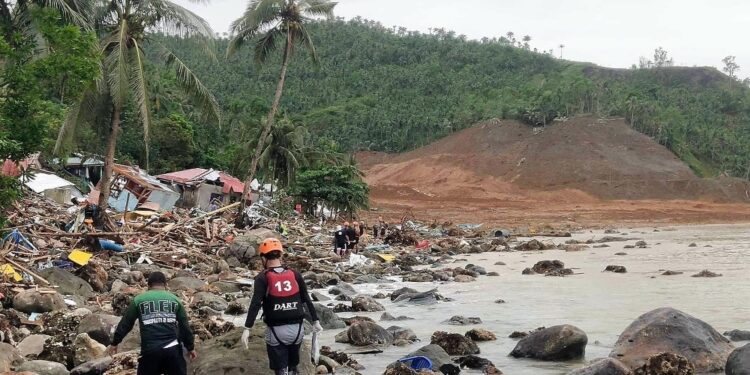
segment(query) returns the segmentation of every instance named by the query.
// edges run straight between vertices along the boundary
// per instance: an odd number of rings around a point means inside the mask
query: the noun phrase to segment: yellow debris
[[[4,265],[0,265],[0,273],[4,275],[6,275],[12,277],[15,282],[19,282],[23,280],[23,277],[9,264],[2,264]]]
[[[68,256],[68,259],[74,263],[79,265],[81,266],[85,266],[89,261],[93,255],[93,254],[81,250],[75,249],[77,250],[73,250]]]

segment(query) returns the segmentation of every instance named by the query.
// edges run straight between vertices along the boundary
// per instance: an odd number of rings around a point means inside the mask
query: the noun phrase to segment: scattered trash
[[[68,256],[68,259],[72,262],[80,266],[84,266],[89,263],[90,259],[92,258],[93,254],[77,249],[71,252]]]

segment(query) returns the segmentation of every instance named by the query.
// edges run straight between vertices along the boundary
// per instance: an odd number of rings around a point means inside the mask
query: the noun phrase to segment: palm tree
[[[565,47],[564,43],[559,45],[560,53],[560,59],[564,58],[563,57],[563,50]]]
[[[189,38],[202,46],[209,55],[212,48],[213,32],[205,20],[183,7],[169,0],[142,0],[135,2],[128,0],[97,0],[89,19],[100,38],[101,64],[101,78],[92,84],[82,95],[82,99],[71,107],[60,130],[54,152],[59,154],[64,143],[70,139],[78,123],[101,124],[109,120],[109,132],[105,155],[105,164],[100,187],[99,204],[103,211],[107,208],[116,147],[123,109],[130,100],[136,107],[143,127],[147,169],[148,165],[148,149],[152,102],[149,98],[149,90],[146,78],[146,57],[143,50],[146,43],[152,44],[154,49],[159,51],[164,63],[175,70],[178,85],[190,97],[206,116],[216,121],[220,121],[220,112],[218,104],[213,96],[194,74],[176,55],[154,40],[147,38],[149,32],[164,32]]]
[[[526,50],[530,49],[530,43],[532,39],[531,36],[527,35],[524,35],[522,39],[524,43],[523,45]]]
[[[295,177],[298,169],[307,165],[308,162],[306,153],[308,149],[306,145],[308,134],[305,127],[285,119],[275,124],[268,138],[260,159],[259,163],[263,170],[271,174],[268,176],[272,184],[286,187],[293,183]]]
[[[18,43],[18,38],[13,37],[17,34],[26,35],[38,34],[38,30],[35,29],[33,13],[35,9],[46,8],[54,9],[58,10],[63,19],[68,22],[75,25],[88,28],[89,25],[85,17],[89,11],[86,1],[72,0],[20,0],[16,1],[4,1],[0,2],[0,28],[2,31],[2,36],[9,45],[13,46]]]
[[[319,61],[313,41],[307,27],[314,17],[323,16],[333,18],[333,10],[337,3],[326,0],[250,0],[247,8],[243,15],[232,23],[231,27],[232,35],[227,51],[227,57],[232,56],[239,49],[247,43],[254,42],[254,55],[255,63],[260,65],[266,62],[271,53],[275,51],[282,39],[284,50],[280,75],[273,102],[263,129],[258,140],[254,155],[249,169],[243,197],[247,196],[251,183],[255,176],[260,158],[270,132],[273,127],[276,115],[280,104],[288,67],[296,46],[300,46],[308,51],[313,62],[317,65]],[[239,208],[240,219],[245,208],[245,198]]]

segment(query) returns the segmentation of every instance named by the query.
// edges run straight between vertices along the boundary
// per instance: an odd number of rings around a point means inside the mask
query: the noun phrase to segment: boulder
[[[212,293],[208,292],[197,292],[193,297],[193,305],[199,308],[202,307],[207,306],[215,310],[223,311],[227,309],[228,303],[225,299]]]
[[[28,361],[19,366],[18,371],[26,371],[39,374],[37,375],[68,375],[69,373],[67,369],[63,364],[55,362],[50,361],[38,360]]]
[[[408,365],[404,363],[395,363],[386,369],[383,375],[416,375],[419,374]]]
[[[728,337],[732,341],[750,341],[750,331],[742,330],[736,330],[735,328],[735,330],[724,332],[724,335]]]
[[[435,344],[431,344],[421,348],[416,351],[408,354],[402,358],[405,358],[419,356],[423,356],[429,358],[433,365],[433,371],[438,371],[444,365],[448,365],[453,364],[449,354],[441,347]]]
[[[62,296],[57,293],[41,293],[32,289],[28,289],[21,292],[13,298],[13,307],[17,310],[29,314],[34,312],[41,313],[67,309],[66,305]]]
[[[634,375],[695,375],[695,367],[687,358],[673,353],[661,353],[647,359],[645,364],[639,368],[635,369],[633,372]]]
[[[310,293],[312,300],[318,302],[324,302],[329,301],[332,299],[331,298],[321,293],[317,292],[314,292]]]
[[[740,348],[735,349],[729,356],[726,364],[725,371],[726,375],[750,375],[750,343]]]
[[[444,322],[445,323],[452,325],[470,325],[481,324],[482,320],[478,317],[476,317],[454,316]]]
[[[734,349],[729,340],[721,335],[707,323],[673,308],[660,308],[647,313],[636,319],[619,337],[610,356],[619,360],[629,367],[634,369],[643,366],[648,358],[663,353],[673,353],[683,356],[695,366],[697,372],[713,372],[723,370],[729,355]]]
[[[467,332],[466,332],[465,336],[476,342],[493,341],[497,339],[496,335],[488,330],[480,329],[473,329]]]
[[[19,351],[11,345],[6,343],[0,343],[0,373],[10,372],[12,368],[21,364],[24,360],[23,356],[19,352]]]
[[[588,340],[587,335],[580,329],[571,325],[558,325],[533,332],[519,341],[513,351],[509,354],[516,358],[530,358],[548,361],[554,361],[578,359],[583,357]]]
[[[723,275],[711,271],[709,270],[704,270],[700,272],[691,276],[691,277],[698,278],[702,277],[707,278],[721,277]]]
[[[393,336],[382,327],[374,323],[366,321],[359,321],[351,325],[347,331],[347,336],[351,345],[358,346],[368,346],[372,345],[379,346],[389,346],[393,341]]]
[[[72,273],[56,267],[52,267],[41,271],[38,273],[52,284],[57,286],[57,290],[60,294],[80,296],[84,298],[90,297],[93,293],[93,289],[91,285],[81,278],[76,276]]]
[[[417,341],[418,339],[416,335],[413,330],[406,328],[396,326],[392,326],[386,329],[392,336],[393,336],[394,340],[405,340],[411,342]]]
[[[623,273],[627,273],[626,267],[617,265],[609,265],[605,268],[604,272]]]
[[[118,275],[118,279],[128,285],[139,285],[145,281],[147,277],[144,272],[135,270],[135,265],[129,272],[126,270]],[[150,275],[155,270],[151,270],[148,274]],[[159,271],[158,266],[156,271]]]
[[[110,345],[114,331],[122,317],[104,314],[91,314],[81,319],[77,329],[77,334],[85,333],[90,337],[105,346]],[[135,324],[133,328],[120,345],[119,350],[124,351],[132,350],[140,348],[140,329],[139,324]]]
[[[231,302],[230,302],[224,312],[225,314],[232,315],[241,315],[247,313],[247,305],[236,300]]]
[[[207,285],[206,282],[197,278],[184,276],[185,277],[177,277],[172,279],[168,281],[168,286],[170,290],[177,291],[195,291],[200,289]]]
[[[468,356],[463,356],[456,359],[455,362],[459,364],[460,368],[467,368],[477,370],[483,370],[485,374],[489,372],[491,368],[494,368],[494,364],[490,360],[473,355],[466,355]]]
[[[680,275],[684,273],[680,271],[674,271],[668,270],[662,273],[663,276],[671,276]]]
[[[398,297],[404,294],[414,294],[418,293],[418,291],[414,289],[406,287],[403,287],[392,292],[390,297],[391,301],[395,301],[399,298]]]
[[[439,296],[437,293],[437,289],[433,289],[428,291],[419,293],[419,292],[404,291],[403,289],[410,289],[408,288],[403,288],[396,291],[391,294],[391,300],[397,303],[406,303],[422,305],[428,305],[437,303]]]
[[[396,317],[386,312],[381,315],[380,321],[399,321],[412,320],[414,319],[406,316],[400,316]]]
[[[352,299],[352,310],[356,312],[368,312],[385,311],[385,309],[380,303],[376,301],[371,297],[363,295],[360,295]]]
[[[215,281],[210,284],[211,288],[216,290],[220,293],[226,294],[231,293],[236,293],[241,292],[241,288],[238,284],[229,282],[221,281]]]
[[[388,283],[392,283],[393,281],[374,275],[361,275],[357,277],[351,282],[354,284],[369,284]]]
[[[336,296],[341,295],[347,296],[351,298],[355,297],[359,293],[349,284],[343,282],[329,289],[329,293]]]
[[[262,241],[268,238],[281,238],[278,233],[268,229],[262,228],[247,231],[245,234],[235,237],[227,250],[224,254],[225,258],[234,257],[241,261],[247,261],[256,255],[258,247]]]
[[[436,331],[431,338],[431,344],[436,344],[445,350],[449,355],[453,356],[460,355],[458,356],[477,354],[481,353],[478,346],[468,337],[455,333],[449,333],[441,331]]]
[[[26,357],[31,355],[38,356],[43,350],[45,342],[52,336],[41,334],[32,334],[23,339],[17,346],[17,348],[22,357]]]
[[[315,309],[320,322],[322,327],[327,330],[330,329],[340,329],[346,327],[346,323],[331,309],[327,307],[320,304],[314,304]]]
[[[188,374],[197,375],[214,375],[218,374],[229,375],[253,374],[262,375],[270,375],[274,373],[269,369],[265,340],[265,324],[257,323],[252,330],[249,343],[249,347],[247,351],[239,340],[244,329],[240,327],[236,328],[228,333],[200,343],[196,343],[196,350],[199,354],[197,359],[188,363]],[[309,344],[305,343],[300,354],[301,361],[298,369],[300,374],[315,374],[315,368],[309,359],[311,357]]]
[[[460,283],[466,283],[475,281],[475,278],[471,276],[467,275],[458,275],[454,277],[454,281]]]
[[[77,335],[73,343],[75,356],[74,357],[74,364],[77,366],[90,361],[91,361],[105,356],[106,347],[92,338],[87,333],[82,333]]]
[[[532,269],[535,273],[542,274],[547,274],[556,271],[560,271],[565,269],[565,264],[558,260],[543,260],[545,261],[540,261],[535,264]]]
[[[72,369],[70,372],[71,375],[100,375],[104,373],[113,362],[113,358],[108,356],[102,358],[96,359],[82,364]]]
[[[526,251],[551,250],[550,249],[555,249],[555,245],[552,243],[547,243],[540,241],[536,239],[531,240],[526,242],[521,243],[515,247],[515,250]]]
[[[595,360],[587,366],[568,373],[567,375],[632,375],[631,370],[626,366],[614,358],[604,358]]]
[[[100,264],[92,261],[87,264],[81,268],[80,273],[80,277],[85,281],[92,287],[94,291],[101,293],[109,292],[108,286],[107,288],[108,282],[109,274]]]

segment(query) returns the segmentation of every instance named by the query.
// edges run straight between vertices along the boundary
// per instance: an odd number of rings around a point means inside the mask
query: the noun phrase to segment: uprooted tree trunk
[[[102,211],[100,211],[103,215],[108,207],[108,199],[110,195],[110,187],[111,187],[114,163],[115,152],[118,134],[120,128],[121,116],[121,109],[118,104],[113,104],[113,109],[111,121],[111,125],[104,162],[104,166],[101,179],[99,184],[100,188],[98,205]]]
[[[293,43],[290,33],[287,33],[287,38],[280,75],[273,103],[264,128],[258,140],[255,151],[248,173],[243,192],[242,199],[238,212],[237,223],[241,224],[246,206],[246,200],[251,188],[250,186],[255,177],[260,158],[270,132],[273,127],[280,103],[283,91],[287,70],[292,53]]]

